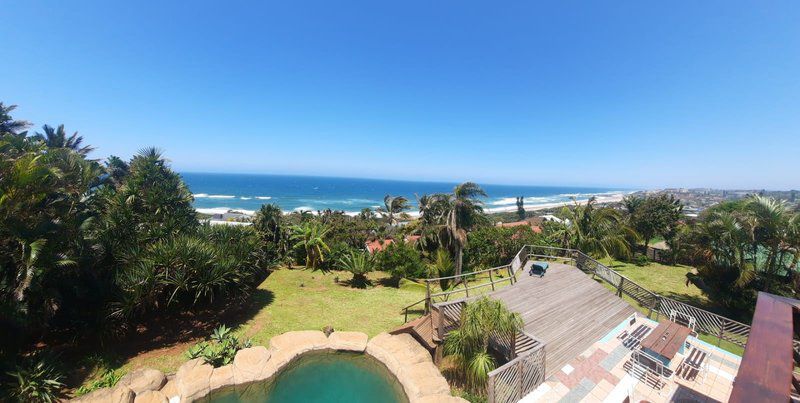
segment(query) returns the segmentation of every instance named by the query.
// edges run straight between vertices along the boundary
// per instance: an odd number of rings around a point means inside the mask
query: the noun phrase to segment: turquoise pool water
[[[369,356],[362,354],[334,353],[307,353],[297,359],[275,377],[269,380],[233,388],[227,388],[213,393],[206,398],[206,403],[302,403],[310,402],[351,403],[383,402],[392,403],[407,403],[408,401],[398,381],[381,363]]]

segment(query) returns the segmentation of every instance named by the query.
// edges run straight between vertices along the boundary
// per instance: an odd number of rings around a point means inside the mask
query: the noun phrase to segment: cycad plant
[[[361,288],[365,288],[369,283],[367,276],[368,273],[373,271],[375,266],[373,257],[368,253],[364,251],[350,251],[350,253],[343,256],[339,261],[339,269],[350,272],[353,276],[351,284],[355,287]]]
[[[512,337],[522,329],[523,322],[519,314],[509,311],[501,301],[493,300],[486,297],[482,298],[468,304],[462,309],[460,327],[448,334],[444,346],[444,352],[452,361],[464,381],[467,388],[475,392],[483,392],[489,373],[498,365],[489,351],[489,340],[492,335],[503,337]]]

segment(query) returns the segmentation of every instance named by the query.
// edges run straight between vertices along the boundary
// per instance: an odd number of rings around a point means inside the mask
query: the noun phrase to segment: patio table
[[[677,353],[683,351],[685,342],[692,330],[687,327],[668,320],[663,320],[658,325],[641,343],[641,347],[646,352],[661,360],[665,365],[669,366],[670,361],[674,358]]]

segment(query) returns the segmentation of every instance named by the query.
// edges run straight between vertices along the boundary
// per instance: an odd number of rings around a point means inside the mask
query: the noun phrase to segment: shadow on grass
[[[66,382],[68,387],[73,388],[81,385],[98,370],[119,368],[130,359],[141,355],[152,354],[156,357],[175,353],[175,350],[184,350],[186,343],[196,342],[208,337],[217,326],[224,325],[236,329],[251,319],[265,307],[273,303],[275,298],[272,291],[256,288],[248,297],[241,299],[236,298],[190,311],[170,312],[152,314],[146,319],[132,325],[132,331],[126,336],[118,340],[105,341],[97,337],[88,336],[57,347],[62,353],[62,361],[75,363]]]

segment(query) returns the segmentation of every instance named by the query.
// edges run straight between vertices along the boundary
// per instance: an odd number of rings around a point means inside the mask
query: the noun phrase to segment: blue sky
[[[176,169],[186,171],[286,173],[424,180],[473,180],[488,183],[624,186],[643,187],[690,186],[765,188],[800,188],[800,1],[740,1],[476,2],[463,1],[345,2],[218,2],[4,1],[0,29],[4,59],[0,66],[0,101],[21,105],[15,115],[40,125],[63,123],[98,148],[97,158],[113,154],[127,157],[144,146],[162,147]]]

